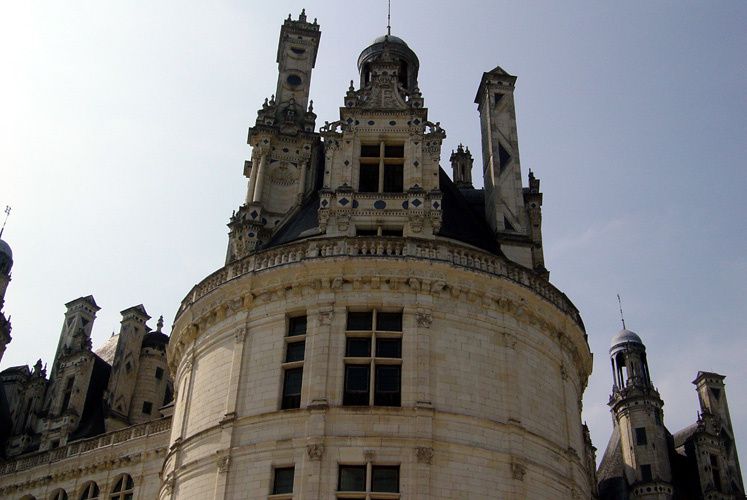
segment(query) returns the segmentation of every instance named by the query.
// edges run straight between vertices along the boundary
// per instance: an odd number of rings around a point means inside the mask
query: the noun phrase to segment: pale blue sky
[[[742,459],[747,461],[746,322],[747,270],[745,209],[747,139],[747,2],[635,1],[622,2],[466,1],[393,1],[392,33],[405,39],[421,59],[420,83],[432,121],[440,121],[447,133],[441,164],[448,168],[448,152],[461,141],[479,155],[479,126],[473,100],[481,75],[498,64],[518,77],[516,99],[522,166],[540,176],[545,197],[543,228],[546,260],[553,282],[575,302],[586,323],[596,366],[586,393],[584,414],[601,455],[611,428],[607,402],[611,381],[607,352],[610,339],[620,327],[615,294],[622,293],[628,327],[638,332],[647,344],[653,377],[665,401],[665,421],[672,432],[694,421],[698,404],[691,382],[699,369],[724,373]],[[276,89],[275,53],[280,24],[290,11],[296,16],[302,7],[321,24],[322,38],[311,90],[320,123],[334,120],[361,50],[386,28],[386,2],[315,1],[301,2],[5,2],[0,10],[0,58],[4,66],[0,87],[0,204],[14,206],[4,237],[13,247],[16,263],[4,310],[13,316],[13,338],[1,368],[43,359],[51,363],[66,301],[92,293],[102,309],[94,327],[94,344],[99,344],[118,326],[120,310],[142,302],[154,318],[163,313],[168,325],[189,287],[223,264],[228,216],[243,201],[246,130],[263,100]]]

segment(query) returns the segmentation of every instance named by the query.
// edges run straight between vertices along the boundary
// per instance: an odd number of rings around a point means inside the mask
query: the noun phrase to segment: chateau
[[[523,183],[513,94],[516,78],[498,66],[482,74],[475,97],[482,133],[482,189],[473,187],[473,154],[461,145],[450,154],[451,178],[440,166],[445,129],[431,118],[418,84],[419,58],[406,42],[388,32],[363,49],[358,59],[359,81],[350,83],[337,119],[318,127],[309,89],[321,36],[320,26],[302,14],[284,21],[279,35],[277,89],[261,106],[248,135],[252,158],[245,162],[246,198],[231,216],[225,263],[188,292],[178,309],[170,336],[164,335],[162,318],[153,330],[142,304],[123,310],[120,331],[95,351],[89,339],[98,308],[92,295],[69,301],[53,365],[11,367],[0,372],[0,497],[19,499],[367,499],[744,499],[744,492],[722,376],[701,371],[695,380],[701,415],[695,424],[672,435],[662,424],[662,399],[650,378],[643,341],[625,329],[614,337],[611,348],[613,433],[597,471],[595,450],[582,419],[581,399],[593,366],[582,317],[567,296],[551,284],[543,254],[540,180],[530,171]],[[10,246],[0,239],[0,312],[14,263]],[[0,358],[11,338],[10,322],[0,313]]]

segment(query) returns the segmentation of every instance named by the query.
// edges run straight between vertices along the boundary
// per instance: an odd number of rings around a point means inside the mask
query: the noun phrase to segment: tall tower
[[[12,252],[10,247],[4,240],[0,239],[0,362],[7,345],[11,340],[11,325],[9,319],[6,318],[3,312],[4,299],[7,288],[11,279],[11,271],[13,264]]]
[[[136,383],[140,359],[140,355],[143,339],[150,329],[145,323],[150,319],[142,304],[121,311],[122,321],[110,377],[106,393],[106,404],[108,411],[107,420],[107,429],[114,429],[125,426],[129,423],[130,407]]]
[[[475,100],[479,111],[482,138],[483,174],[485,194],[485,216],[504,254],[511,260],[536,271],[545,278],[549,276],[544,265],[540,226],[541,217],[539,213],[541,203],[527,199],[527,195],[537,195],[539,183],[535,178],[537,192],[532,192],[533,187],[523,188],[520,160],[514,96],[516,78],[498,66],[491,71],[484,73]],[[532,207],[528,212],[527,205]]]
[[[740,494],[744,489],[727,399],[724,382],[725,376],[715,373],[699,371],[693,383],[696,387],[700,404],[699,427],[702,431],[694,443],[694,455],[698,458],[699,466],[700,483],[704,490],[710,490],[714,492],[729,492],[733,494]]]
[[[311,77],[316,58],[321,33],[315,20],[310,24],[303,10],[297,21],[289,16],[282,26],[277,54],[278,74],[276,93],[265,101],[258,113],[255,125],[249,129],[248,143],[252,148],[252,158],[244,164],[244,175],[249,178],[245,203],[233,215],[228,225],[230,230],[226,262],[230,263],[243,257],[268,242],[274,233],[287,222],[287,217],[312,193],[315,182],[315,160],[320,138],[314,131],[316,115],[309,97]]]
[[[468,147],[465,149],[462,144],[459,144],[457,150],[452,152],[450,158],[450,162],[452,166],[452,178],[455,184],[459,188],[473,188],[472,177],[473,157]]]
[[[614,384],[609,402],[614,420],[615,431],[620,433],[620,447],[625,467],[626,480],[631,489],[631,499],[664,500],[673,498],[672,473],[669,458],[668,434],[663,424],[662,401],[651,380],[646,355],[645,346],[638,335],[624,328],[613,339],[610,350]]]

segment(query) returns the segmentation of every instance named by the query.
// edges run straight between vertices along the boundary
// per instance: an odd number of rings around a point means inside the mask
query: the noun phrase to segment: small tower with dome
[[[611,443],[616,440],[618,444],[613,448],[621,451],[625,483],[630,489],[630,498],[663,500],[673,498],[672,472],[669,457],[669,434],[664,426],[662,409],[664,404],[652,381],[646,357],[646,348],[640,337],[632,331],[624,329],[616,334],[611,343],[610,354],[613,377],[612,394],[608,403],[612,411],[614,428]]]
[[[1,361],[7,345],[11,340],[11,326],[9,318],[6,318],[3,310],[5,295],[8,286],[11,279],[11,271],[13,264],[13,255],[10,247],[7,242],[0,238],[0,359]],[[2,231],[0,231],[0,236],[2,235]]]

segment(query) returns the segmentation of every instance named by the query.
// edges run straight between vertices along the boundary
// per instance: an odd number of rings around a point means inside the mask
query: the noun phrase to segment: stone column
[[[310,163],[306,160],[299,163],[299,183],[297,197],[300,204],[303,199],[305,192],[306,181],[307,169]]]
[[[261,198],[264,181],[268,152],[266,151],[260,151],[261,156],[256,176],[252,175],[256,178],[252,196],[252,202],[257,203],[261,202]]]

